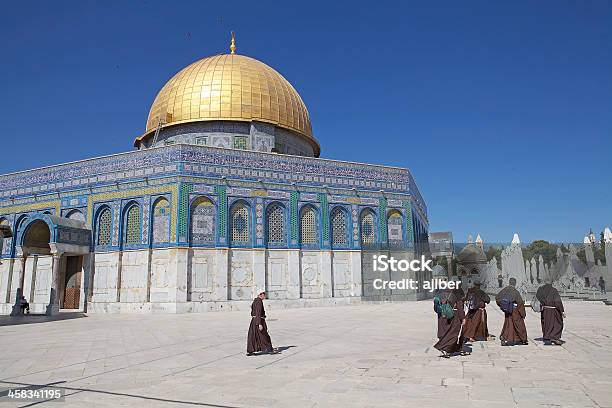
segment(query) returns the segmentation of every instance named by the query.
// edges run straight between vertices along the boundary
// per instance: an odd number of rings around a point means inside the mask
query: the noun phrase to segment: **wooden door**
[[[82,270],[82,256],[68,256],[66,262],[65,287],[64,293],[63,306],[64,309],[78,309],[80,301],[81,280]]]

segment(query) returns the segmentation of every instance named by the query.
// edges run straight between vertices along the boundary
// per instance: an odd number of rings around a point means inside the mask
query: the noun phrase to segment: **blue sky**
[[[81,1],[5,2],[0,19],[0,74],[2,90],[0,100],[1,173],[131,150],[133,138],[143,131],[150,104],[161,86],[176,72],[196,59],[227,51],[230,30],[236,31],[238,52],[254,57],[279,70],[297,88],[309,109],[315,134],[322,146],[322,157],[410,167],[428,204],[431,230],[452,230],[457,241],[464,240],[468,233],[480,233],[486,241],[509,241],[515,231],[525,240],[580,241],[590,227],[598,231],[612,223],[612,7],[611,1],[417,2],[254,2]]]

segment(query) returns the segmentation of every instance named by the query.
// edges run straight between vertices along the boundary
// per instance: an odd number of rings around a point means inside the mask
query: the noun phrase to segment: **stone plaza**
[[[471,355],[442,360],[435,348],[436,318],[430,301],[388,303],[369,303],[340,307],[277,309],[268,307],[268,323],[274,345],[282,350],[280,354],[246,357],[245,352],[246,334],[250,316],[246,311],[190,314],[108,314],[78,315],[73,319],[37,322],[44,316],[3,317],[0,333],[0,387],[4,389],[22,387],[34,389],[46,384],[66,389],[65,402],[45,404],[50,406],[99,407],[136,406],[140,407],[191,406],[222,407],[442,407],[612,407],[612,309],[600,302],[566,301],[567,320],[563,347],[545,346],[538,339],[541,335],[539,316],[529,309],[526,321],[530,342],[528,346],[502,347],[498,341],[478,342],[473,345]],[[489,326],[491,333],[498,335],[504,318],[496,307],[489,306]],[[27,406],[9,402],[3,396],[0,406]]]

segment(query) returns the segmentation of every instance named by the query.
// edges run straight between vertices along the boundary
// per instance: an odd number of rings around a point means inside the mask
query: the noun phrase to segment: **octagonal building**
[[[204,58],[182,69],[162,87],[152,104],[144,133],[134,139],[135,151],[0,175],[0,226],[12,236],[2,239],[0,273],[0,314],[16,313],[20,295],[29,301],[32,312],[52,314],[64,309],[92,312],[193,312],[236,309],[247,306],[258,292],[267,291],[273,307],[344,304],[362,299],[362,257],[364,248],[413,248],[428,239],[427,208],[408,169],[318,158],[322,148],[313,134],[306,104],[290,83],[274,69],[256,59],[236,54],[232,43],[231,53]]]

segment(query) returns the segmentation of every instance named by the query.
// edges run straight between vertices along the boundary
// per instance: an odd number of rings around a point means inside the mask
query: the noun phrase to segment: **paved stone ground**
[[[470,356],[441,359],[433,347],[436,325],[431,303],[427,301],[308,309],[268,310],[271,333],[275,346],[288,347],[278,355],[245,357],[245,336],[250,318],[248,313],[237,312],[173,315],[99,315],[42,323],[0,327],[0,387],[56,383],[67,390],[66,402],[45,404],[50,406],[101,407],[133,406],[144,407],[172,406],[271,407],[440,407],[444,405],[461,407],[612,407],[612,307],[593,302],[565,302],[568,313],[564,335],[567,342],[563,347],[547,346],[533,339],[541,336],[538,316],[529,310],[527,324],[531,343],[527,346],[501,347],[498,341],[476,343]],[[492,332],[498,335],[502,322],[502,314],[490,306],[489,321]]]

